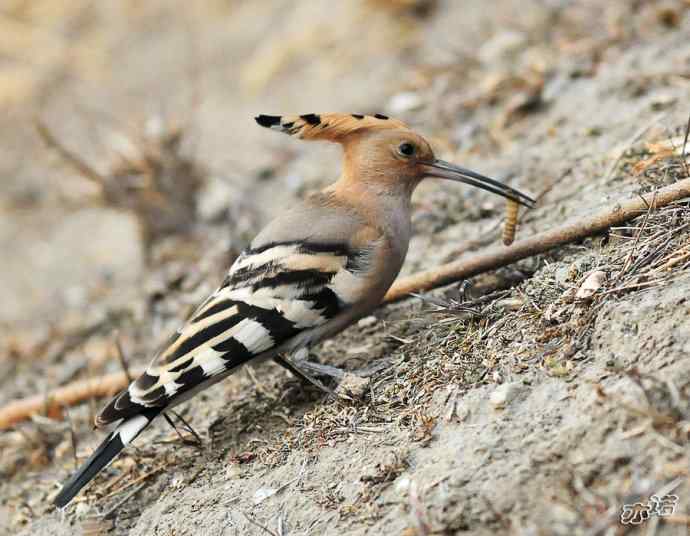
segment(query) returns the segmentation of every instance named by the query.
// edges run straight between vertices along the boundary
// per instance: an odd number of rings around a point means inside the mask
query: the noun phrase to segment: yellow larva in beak
[[[514,240],[516,232],[519,207],[519,203],[509,198],[506,203],[506,212],[502,235],[502,240],[504,245],[508,246],[512,244]]]

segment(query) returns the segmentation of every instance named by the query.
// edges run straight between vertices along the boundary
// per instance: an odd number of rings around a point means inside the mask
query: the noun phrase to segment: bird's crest
[[[359,131],[374,129],[401,129],[410,130],[406,124],[396,119],[392,119],[382,114],[369,115],[336,113],[274,116],[270,115],[259,115],[254,118],[260,126],[277,130],[304,140],[320,140],[336,142],[341,142],[349,135]]]

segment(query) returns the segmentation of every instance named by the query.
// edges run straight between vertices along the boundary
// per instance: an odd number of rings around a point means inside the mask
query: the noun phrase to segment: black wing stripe
[[[150,388],[157,383],[159,377],[150,375],[145,371],[136,381],[136,387],[142,390],[146,390]]]
[[[141,413],[148,408],[131,400],[130,392],[128,390],[124,390],[105,407],[98,416],[97,419],[97,423],[107,423]]]
[[[303,300],[313,302],[312,309],[319,311],[320,315],[326,319],[330,319],[334,317],[341,311],[343,303],[332,289],[327,287],[324,287],[316,292],[308,292],[302,295],[299,299]]]
[[[170,356],[166,357],[166,362],[173,362],[205,344],[211,340],[221,335],[243,320],[241,315],[236,314],[225,318],[200,330],[183,341]]]
[[[301,240],[292,240],[290,241],[280,241],[270,242],[254,248],[247,249],[245,253],[246,257],[262,253],[273,248],[283,246],[296,246],[300,252],[307,253],[328,253],[339,256],[348,256],[351,250],[345,242],[305,242]]]
[[[217,302],[212,305],[205,310],[203,310],[203,304],[200,308],[200,313],[192,318],[192,322],[196,323],[215,314],[225,311],[230,310],[233,306],[237,305],[238,302],[229,299],[225,299]],[[206,305],[211,302],[208,299]]]
[[[158,404],[161,402],[167,402],[166,391],[165,386],[162,385],[150,391],[143,394],[139,399],[147,404],[152,405],[165,405],[163,404]]]
[[[275,309],[268,309],[244,303],[240,307],[239,315],[256,321],[262,325],[270,334],[272,339],[277,342],[282,342],[299,331],[293,322],[287,319],[279,312]]]
[[[270,261],[266,263],[258,266],[250,265],[236,270],[231,273],[228,278],[228,284],[234,286],[240,285],[241,283],[248,284],[255,280],[263,278],[275,269],[275,261]]]
[[[349,271],[362,271],[366,269],[368,262],[369,252],[366,248],[362,249],[353,249],[343,242],[313,242],[291,241],[285,241],[281,242],[270,242],[259,247],[247,250],[243,258],[247,261],[251,262],[251,255],[259,254],[274,248],[284,246],[295,246],[298,253],[312,254],[316,255],[325,254],[346,257],[347,261],[345,268]],[[257,277],[264,272],[263,268],[267,264],[262,264],[258,266],[254,266],[250,265],[240,269],[231,274],[225,284],[250,279],[243,271],[252,272],[252,275]]]
[[[351,251],[347,244],[339,242],[325,242],[321,243],[313,242],[307,243],[300,243],[298,248],[301,253],[320,254],[330,254],[337,256],[349,257],[351,255]]]
[[[347,262],[345,266],[346,270],[353,273],[360,272],[366,272],[370,265],[371,254],[371,250],[365,249],[360,249],[349,253],[347,257]]]
[[[281,286],[292,286],[304,288],[309,287],[323,286],[329,283],[335,274],[335,272],[324,272],[313,269],[308,269],[304,270],[299,270],[279,272],[270,277],[263,278],[257,281],[252,287],[255,291],[262,288],[275,288]]]
[[[254,356],[243,344],[234,338],[231,337],[226,340],[212,347],[216,352],[224,353],[223,358],[227,361],[233,361],[237,359],[243,362]]]
[[[178,384],[182,384],[176,394],[177,395],[190,389],[202,382],[207,378],[201,366],[195,366],[181,374],[175,381]]]
[[[189,358],[184,360],[179,364],[169,369],[169,371],[174,373],[178,372],[183,371],[191,366],[194,360],[194,356],[190,356]]]

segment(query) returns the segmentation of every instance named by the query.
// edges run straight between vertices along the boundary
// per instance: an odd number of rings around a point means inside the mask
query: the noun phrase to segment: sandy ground
[[[338,176],[338,151],[332,147],[301,143],[254,126],[256,113],[381,112],[403,119],[432,139],[439,155],[540,196],[538,207],[524,217],[518,233],[524,237],[687,177],[687,163],[663,143],[682,138],[690,109],[690,4],[686,1],[495,1],[489,10],[482,1],[214,1],[192,8],[185,2],[107,3],[70,0],[61,3],[9,1],[0,8],[0,98],[5,136],[0,144],[0,236],[4,298],[0,313],[0,403],[49,391],[70,382],[121,370],[114,343],[118,333],[130,368],[145,366],[157,345],[220,280],[225,269],[261,226],[284,205]],[[102,399],[39,417],[0,434],[0,534],[258,535],[603,534],[687,535],[690,517],[690,307],[689,204],[681,202],[647,214],[607,233],[472,279],[472,288],[499,288],[469,313],[459,310],[459,284],[386,307],[315,350],[309,359],[341,367],[369,381],[361,399],[332,400],[269,364],[246,369],[179,408],[204,441],[201,447],[183,443],[164,421],[153,426],[62,513],[50,503],[79,458],[86,456],[102,437],[89,424]],[[504,204],[484,192],[430,181],[415,194],[414,235],[404,273],[427,269],[498,243]],[[651,494],[678,496],[674,515],[654,515],[639,525],[620,524],[622,505],[648,502]],[[90,179],[45,144],[34,127],[37,117],[63,146],[92,167]],[[575,293],[593,271],[603,274],[592,299],[576,300]]]

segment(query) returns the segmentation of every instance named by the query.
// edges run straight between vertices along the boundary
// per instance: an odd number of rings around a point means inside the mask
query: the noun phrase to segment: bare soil
[[[0,146],[0,224],[2,305],[0,313],[0,404],[122,369],[114,341],[119,338],[130,369],[144,366],[160,342],[218,282],[234,257],[270,217],[293,200],[334,180],[340,164],[337,149],[294,141],[253,126],[256,113],[381,112],[404,119],[432,140],[439,155],[538,195],[538,208],[522,216],[518,239],[685,178],[690,165],[681,148],[690,109],[690,4],[686,1],[492,1],[369,0],[336,2],[306,1],[120,2],[12,0],[0,7],[0,103],[4,136]],[[385,307],[312,352],[310,360],[341,367],[364,381],[360,396],[333,400],[272,364],[249,367],[178,408],[204,442],[184,441],[163,421],[153,426],[62,513],[50,504],[61,483],[103,437],[90,426],[101,399],[36,417],[0,434],[0,534],[259,535],[616,534],[688,535],[690,520],[690,200],[646,212],[610,232],[472,279],[465,293],[460,283]],[[484,192],[428,181],[415,194],[414,234],[404,274],[430,268],[499,242],[504,203]],[[673,493],[679,498],[673,515],[651,517],[640,525],[620,524],[622,506]]]

